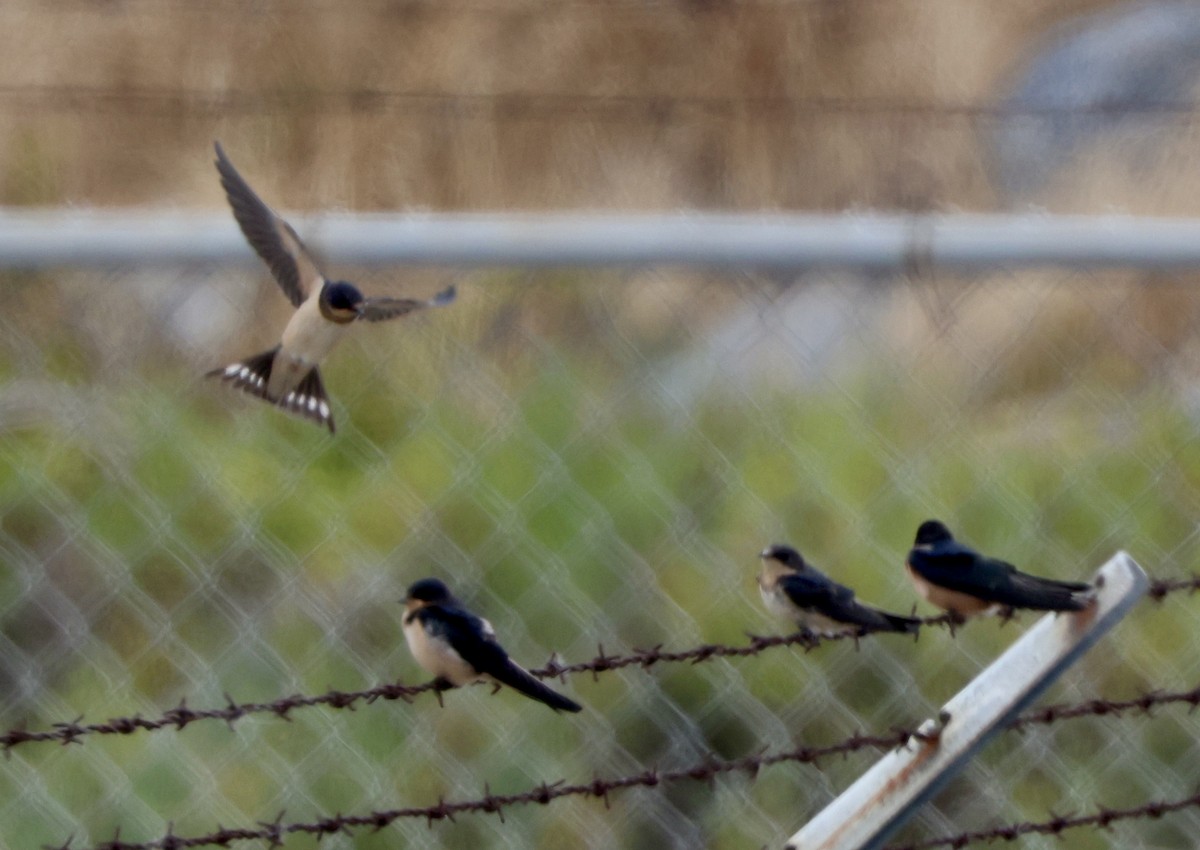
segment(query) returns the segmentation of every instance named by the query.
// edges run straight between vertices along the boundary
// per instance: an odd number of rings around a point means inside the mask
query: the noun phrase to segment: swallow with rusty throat
[[[219,377],[239,389],[335,431],[334,419],[318,368],[328,353],[358,320],[374,322],[400,317],[419,309],[447,305],[456,298],[453,285],[429,300],[364,296],[352,283],[327,279],[292,227],[261,200],[235,169],[219,143],[215,143],[216,166],[235,218],[245,238],[265,263],[296,311],[283,331],[280,343],[269,350],[207,373],[207,377]]]
[[[775,544],[761,552],[762,570],[758,577],[759,590],[766,606],[773,614],[790,620],[810,632],[829,636],[841,634],[859,635],[879,631],[917,633],[921,622],[914,618],[891,614],[859,602],[853,590],[834,581],[809,564],[796,550],[787,545]]]
[[[1041,578],[1024,573],[1009,563],[982,555],[954,539],[947,527],[937,520],[929,520],[919,525],[913,547],[908,554],[906,564],[907,571],[920,596],[935,605],[963,618],[1002,608],[1053,611],[1078,611],[1087,607],[1092,598],[1093,587],[1088,583]]]
[[[428,577],[410,585],[404,603],[403,630],[411,652],[419,665],[434,676],[434,686],[440,691],[476,682],[508,685],[526,696],[543,703],[557,711],[579,712],[583,707],[549,688],[512,660],[497,641],[491,623],[467,610],[442,581]]]

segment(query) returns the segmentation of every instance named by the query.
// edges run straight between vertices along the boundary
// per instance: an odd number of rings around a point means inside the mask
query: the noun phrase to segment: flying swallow
[[[827,635],[846,634],[859,635],[875,631],[891,631],[916,634],[920,626],[919,620],[885,612],[857,601],[853,590],[834,581],[809,564],[796,550],[786,545],[774,544],[761,552],[762,570],[758,577],[759,589],[766,606],[773,614],[790,620],[814,633]]]
[[[411,584],[404,601],[403,630],[411,652],[420,666],[435,676],[434,685],[441,690],[481,681],[507,685],[557,711],[580,712],[582,706],[549,688],[512,660],[496,640],[494,630],[488,621],[469,612],[440,579],[426,578]]]
[[[1092,586],[1086,583],[1052,580],[1022,573],[1009,563],[984,556],[955,540],[945,525],[936,520],[928,520],[918,527],[913,547],[908,554],[906,568],[919,594],[930,603],[963,617],[976,615],[995,607],[1003,607],[1053,611],[1075,611],[1084,609],[1090,603]]]
[[[332,434],[336,428],[318,369],[320,362],[358,319],[374,322],[400,317],[421,308],[447,305],[456,298],[453,285],[429,300],[364,296],[351,282],[330,280],[324,275],[292,227],[265,204],[234,168],[219,143],[215,143],[216,167],[235,218],[245,238],[270,269],[279,286],[296,309],[283,332],[280,343],[272,349],[207,373],[206,377],[219,377],[248,393],[327,427]]]

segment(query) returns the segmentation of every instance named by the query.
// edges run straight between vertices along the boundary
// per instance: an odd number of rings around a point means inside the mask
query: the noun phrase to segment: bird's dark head
[[[320,298],[320,306],[322,314],[329,320],[340,323],[347,323],[353,321],[359,317],[365,299],[361,292],[351,283],[343,281],[330,281],[324,285]]]
[[[409,610],[432,604],[442,604],[453,599],[451,592],[443,582],[435,578],[426,578],[413,583],[408,589],[405,602]]]
[[[918,546],[935,544],[954,540],[946,525],[937,520],[927,520],[920,525],[916,533],[914,545]]]
[[[805,568],[806,564],[802,556],[793,548],[785,544],[771,544],[759,556],[764,560],[773,560],[790,569],[798,571]]]

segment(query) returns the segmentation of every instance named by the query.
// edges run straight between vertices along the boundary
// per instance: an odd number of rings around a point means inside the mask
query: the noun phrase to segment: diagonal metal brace
[[[1078,613],[1046,615],[942,708],[937,719],[927,720],[909,743],[887,754],[789,840],[785,850],[874,850],[974,756],[993,735],[1004,728],[1105,633],[1121,620],[1146,591],[1149,584],[1146,573],[1122,550],[1099,569],[1093,583],[1098,587],[1095,604]]]

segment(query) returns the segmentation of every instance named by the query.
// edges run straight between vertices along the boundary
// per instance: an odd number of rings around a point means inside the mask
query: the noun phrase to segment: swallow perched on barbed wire
[[[475,682],[490,682],[496,685],[504,684],[558,711],[579,712],[583,707],[548,687],[511,659],[497,641],[491,623],[467,610],[442,581],[427,577],[410,585],[404,601],[403,631],[411,652],[419,665],[435,677],[434,683],[439,691]]]
[[[216,165],[233,214],[245,238],[270,269],[279,286],[297,310],[283,331],[280,343],[272,349],[207,373],[207,377],[220,377],[237,388],[335,431],[333,416],[318,369],[319,364],[357,320],[374,322],[397,318],[422,308],[443,306],[455,300],[453,285],[429,300],[364,296],[351,282],[330,280],[324,275],[292,227],[261,200],[235,169],[219,143],[215,143]]]
[[[1007,562],[984,556],[954,539],[947,527],[938,520],[929,520],[919,525],[913,547],[907,555],[906,569],[920,596],[929,602],[963,618],[1002,608],[1054,611],[1077,611],[1086,608],[1091,601],[1094,588],[1089,583],[1049,579],[1025,574]]]
[[[845,634],[859,635],[877,631],[916,633],[921,625],[919,620],[886,612],[859,602],[853,590],[834,581],[812,566],[793,547],[775,543],[761,552],[762,570],[758,577],[760,593],[768,610],[816,634],[830,635]]]

